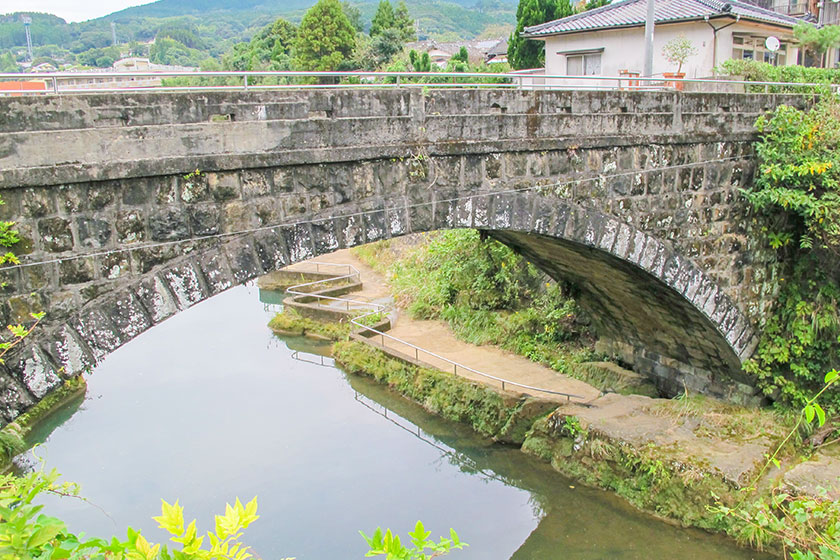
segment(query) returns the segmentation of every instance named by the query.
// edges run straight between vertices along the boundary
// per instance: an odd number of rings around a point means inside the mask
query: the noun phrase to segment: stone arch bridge
[[[757,397],[739,366],[756,348],[758,329],[771,302],[776,267],[772,254],[751,231],[750,219],[737,191],[753,180],[754,119],[782,103],[803,106],[806,98],[789,96],[616,91],[410,90],[324,90],[300,91],[154,93],[0,98],[0,218],[15,221],[24,239],[18,248],[23,266],[3,269],[0,321],[23,322],[31,311],[45,311],[48,317],[29,342],[0,368],[0,417],[7,422],[58,385],[154,325],[204,299],[264,273],[316,255],[385,238],[445,228],[476,227],[521,252],[551,276],[574,283],[599,332],[626,363],[652,376],[666,394],[688,389],[745,402]]]

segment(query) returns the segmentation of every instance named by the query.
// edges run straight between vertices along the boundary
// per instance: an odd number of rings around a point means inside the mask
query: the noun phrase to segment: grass
[[[573,373],[573,364],[595,360],[594,339],[583,322],[576,304],[559,285],[550,280],[509,248],[493,240],[482,239],[475,230],[453,230],[422,235],[418,244],[395,246],[389,239],[354,249],[354,254],[377,271],[386,275],[397,303],[414,318],[445,320],[458,338],[472,344],[497,346],[567,374]]]
[[[429,411],[445,418],[467,424],[480,433],[509,443],[521,443],[535,419],[556,408],[556,403],[530,398],[519,398],[455,375],[430,368],[423,368],[403,362],[363,343],[352,341],[341,341],[333,346],[333,355],[336,361],[347,373],[367,375],[388,386],[421,405]]]
[[[749,408],[721,401],[701,395],[686,395],[649,406],[648,411],[658,416],[667,417],[680,421],[696,421],[697,425],[693,432],[699,436],[704,436],[727,439],[739,442],[746,442],[764,438],[772,442],[779,442],[788,434],[795,424],[795,418],[792,414],[779,412],[771,409]]]
[[[722,478],[693,465],[686,465],[673,460],[666,449],[648,445],[637,447],[623,441],[614,441],[604,435],[591,430],[568,430],[568,416],[553,414],[534,423],[522,446],[523,451],[550,463],[554,469],[582,483],[612,491],[642,510],[691,526],[718,531],[728,531],[731,527],[708,509],[716,502],[715,495],[724,503],[733,503],[738,493]]]
[[[46,418],[73,397],[85,391],[87,387],[85,379],[81,374],[66,381],[48,394],[32,407],[20,415],[0,430],[0,471],[7,469],[13,457],[27,449],[26,437],[33,430],[35,426]]]
[[[278,334],[296,336],[310,336],[334,341],[346,339],[350,331],[350,322],[325,322],[305,317],[295,310],[288,307],[273,317],[268,325],[271,330]]]

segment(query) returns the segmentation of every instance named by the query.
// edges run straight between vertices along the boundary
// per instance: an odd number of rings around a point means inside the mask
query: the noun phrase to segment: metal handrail
[[[449,87],[464,88],[485,87],[549,89],[611,89],[624,87],[633,90],[655,90],[670,89],[669,85],[679,83],[716,84],[762,86],[767,90],[772,86],[811,88],[837,84],[727,80],[712,78],[681,78],[610,76],[574,76],[559,74],[452,72],[380,72],[358,71],[337,72],[279,71],[150,71],[133,72],[81,72],[23,73],[0,73],[0,80],[43,80],[52,84],[52,90],[0,92],[6,94],[68,94],[216,90],[286,89],[317,89],[383,87],[401,88],[406,87]],[[135,87],[67,89],[58,87],[62,80],[85,78],[172,78],[176,77],[209,78],[238,78],[242,80],[242,85],[160,86],[147,86],[139,85]],[[249,77],[298,78],[356,78],[360,80],[393,79],[392,83],[298,84],[251,85],[247,82]],[[506,83],[458,83],[454,80],[465,78],[490,78],[506,80]],[[440,83],[415,83],[402,80],[423,78],[452,80]],[[532,83],[524,83],[530,80],[572,82],[582,82],[588,85]],[[613,82],[612,86],[598,86],[598,82]]]
[[[563,396],[569,401],[573,398],[583,400],[582,396],[554,390],[527,385],[492,375],[462,364],[361,323],[360,321],[368,317],[385,312],[390,307],[374,302],[364,302],[347,298],[338,298],[330,296],[321,296],[306,292],[300,292],[298,288],[331,281],[336,281],[352,277],[360,277],[359,271],[351,265],[340,265],[332,263],[324,263],[312,262],[316,265],[344,266],[348,267],[348,275],[288,287],[285,293],[297,296],[317,297],[319,305],[321,298],[332,301],[348,302],[347,307],[349,311],[349,302],[373,307],[372,311],[350,318],[350,322],[362,331],[369,331],[380,337],[382,346],[384,349],[386,338],[409,347],[415,351],[415,360],[418,361],[421,352],[450,364],[453,368],[453,374],[458,375],[458,369],[465,370],[480,376],[500,382],[502,390],[506,389],[506,384],[529,390]]]

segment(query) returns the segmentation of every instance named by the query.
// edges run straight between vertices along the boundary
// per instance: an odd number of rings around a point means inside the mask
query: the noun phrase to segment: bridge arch
[[[727,398],[744,397],[755,393],[740,374],[741,359],[749,355],[755,337],[749,320],[707,274],[665,242],[597,210],[559,201],[530,190],[495,194],[477,194],[432,205],[414,205],[365,210],[342,216],[328,216],[200,242],[188,253],[151,269],[128,283],[120,282],[44,333],[8,366],[27,389],[8,401],[14,405],[3,413],[9,419],[30,404],[31,396],[39,400],[64,379],[85,371],[116,349],[171,316],[217,294],[279,268],[340,249],[407,234],[462,227],[475,228],[511,246],[556,280],[571,281],[579,290],[579,303],[591,313],[598,333],[606,337],[621,356],[641,372],[651,375],[665,393],[677,394],[683,387]]]

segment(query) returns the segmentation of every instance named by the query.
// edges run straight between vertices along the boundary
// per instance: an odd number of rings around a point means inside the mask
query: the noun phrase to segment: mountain
[[[283,17],[298,22],[305,11],[313,4],[315,0],[159,0],[151,3],[125,9],[100,18],[107,21],[128,22],[143,18],[167,18],[183,16],[199,16],[204,19],[214,21],[227,16],[245,24],[257,21],[264,22],[266,15],[272,18]],[[419,22],[421,35],[430,36],[445,34],[449,37],[473,38],[489,25],[514,24],[517,0],[406,0],[409,11]],[[357,0],[350,2],[360,9],[364,20],[370,22],[379,0]]]
[[[218,58],[239,42],[245,41],[266,25],[281,17],[297,23],[315,0],[160,0],[147,4],[129,8],[89,21],[69,24],[62,19],[48,14],[32,14],[32,37],[35,59],[43,61],[75,61],[82,64],[102,66],[121,54],[113,45],[113,23],[119,44],[147,43],[158,36],[170,37],[182,43],[185,50],[179,56],[180,63],[196,65],[208,57]],[[418,37],[450,41],[474,38],[483,34],[496,37],[507,34],[514,24],[517,0],[406,0],[411,16],[418,20]],[[23,48],[26,44],[23,24],[19,13],[0,16],[0,57],[10,48],[18,60],[23,60]],[[365,23],[368,27],[380,0],[350,0],[351,4],[358,8]],[[143,54],[142,45],[131,50]]]

